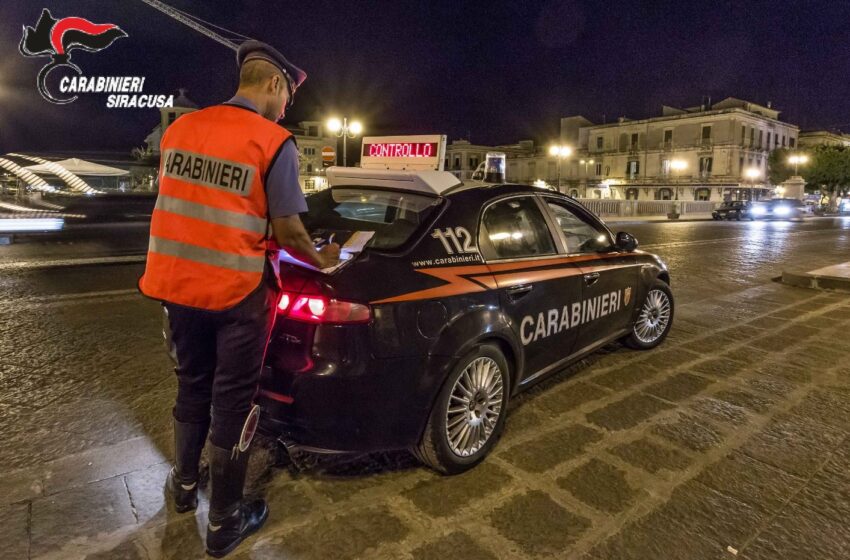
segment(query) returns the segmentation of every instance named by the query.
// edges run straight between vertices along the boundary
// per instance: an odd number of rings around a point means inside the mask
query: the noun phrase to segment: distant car
[[[850,214],[850,198],[845,198],[839,202],[839,213],[842,214]]]
[[[751,214],[751,203],[748,201],[726,201],[718,208],[712,212],[712,218],[715,220],[729,220],[733,219],[738,220],[747,219],[752,220],[753,218]]]
[[[758,219],[802,220],[806,213],[806,209],[801,200],[780,198],[761,202],[754,203],[751,210],[751,214],[753,218]]]

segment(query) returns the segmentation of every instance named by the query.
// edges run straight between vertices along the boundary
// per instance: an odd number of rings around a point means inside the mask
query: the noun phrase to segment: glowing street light
[[[675,190],[675,195],[674,200],[678,201],[679,197],[678,172],[685,170],[687,167],[687,162],[682,159],[674,159],[670,161],[670,167],[674,172],[674,178],[676,183]]]
[[[558,158],[557,173],[557,190],[561,193],[561,164],[562,160],[572,155],[572,148],[564,145],[552,145],[549,149],[549,155]]]
[[[337,136],[343,138],[343,167],[347,166],[347,138],[353,138],[362,133],[363,127],[359,121],[352,121],[350,124],[346,116],[341,120],[338,118],[332,118],[327,121],[326,128]]]
[[[788,162],[794,165],[795,169],[795,176],[799,175],[798,174],[798,166],[801,164],[806,164],[809,160],[808,156],[804,154],[800,155],[793,155],[788,158]]]

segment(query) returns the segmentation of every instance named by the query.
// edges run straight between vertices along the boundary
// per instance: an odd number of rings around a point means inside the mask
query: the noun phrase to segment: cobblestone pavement
[[[671,267],[679,305],[669,340],[655,351],[640,353],[613,344],[514,400],[503,439],[487,462],[464,475],[443,478],[421,467],[402,452],[327,462],[303,473],[270,467],[271,452],[260,444],[252,458],[249,486],[269,499],[272,514],[265,528],[230,557],[242,559],[281,558],[517,559],[521,558],[652,559],[837,559],[850,557],[850,384],[850,297],[771,283],[766,268],[739,262],[745,281],[715,268],[717,257],[669,242],[656,250],[682,269],[683,282]],[[158,306],[134,295],[104,292],[102,296],[22,299],[0,305],[0,414],[4,444],[0,450],[0,531],[5,547],[0,559],[203,558],[206,500],[196,514],[179,515],[165,506],[161,488],[171,455],[170,410],[175,384],[160,342]],[[815,239],[782,250],[814,267],[839,261],[850,243],[844,230],[829,238],[829,248],[814,253]],[[729,250],[729,241],[713,253]]]

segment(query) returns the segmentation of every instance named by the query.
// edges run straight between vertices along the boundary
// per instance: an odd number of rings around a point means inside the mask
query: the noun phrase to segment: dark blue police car
[[[443,473],[458,473],[475,466],[492,450],[504,427],[509,400],[517,393],[603,345],[619,340],[636,349],[651,349],[666,339],[675,311],[668,270],[657,256],[637,250],[637,241],[627,233],[613,234],[602,222],[572,198],[548,190],[509,184],[464,184],[443,171],[376,171],[342,168],[329,171],[331,187],[308,197],[309,212],[302,217],[309,231],[344,239],[354,232],[372,232],[365,249],[331,272],[322,272],[288,262],[282,262],[283,293],[268,350],[258,400],[263,410],[260,429],[290,446],[315,452],[362,452],[408,448],[426,464]]]

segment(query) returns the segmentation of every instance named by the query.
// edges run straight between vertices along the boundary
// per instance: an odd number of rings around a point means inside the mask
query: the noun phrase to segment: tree
[[[788,163],[788,159],[792,153],[789,149],[782,148],[771,151],[768,158],[768,178],[771,184],[776,185],[780,184],[789,178],[794,174],[794,166]]]
[[[836,145],[822,145],[814,148],[810,154],[810,159],[802,174],[809,185],[818,188],[822,194],[829,197],[829,208],[831,212],[836,209],[838,197],[847,195],[850,184],[850,149],[844,146]]]

